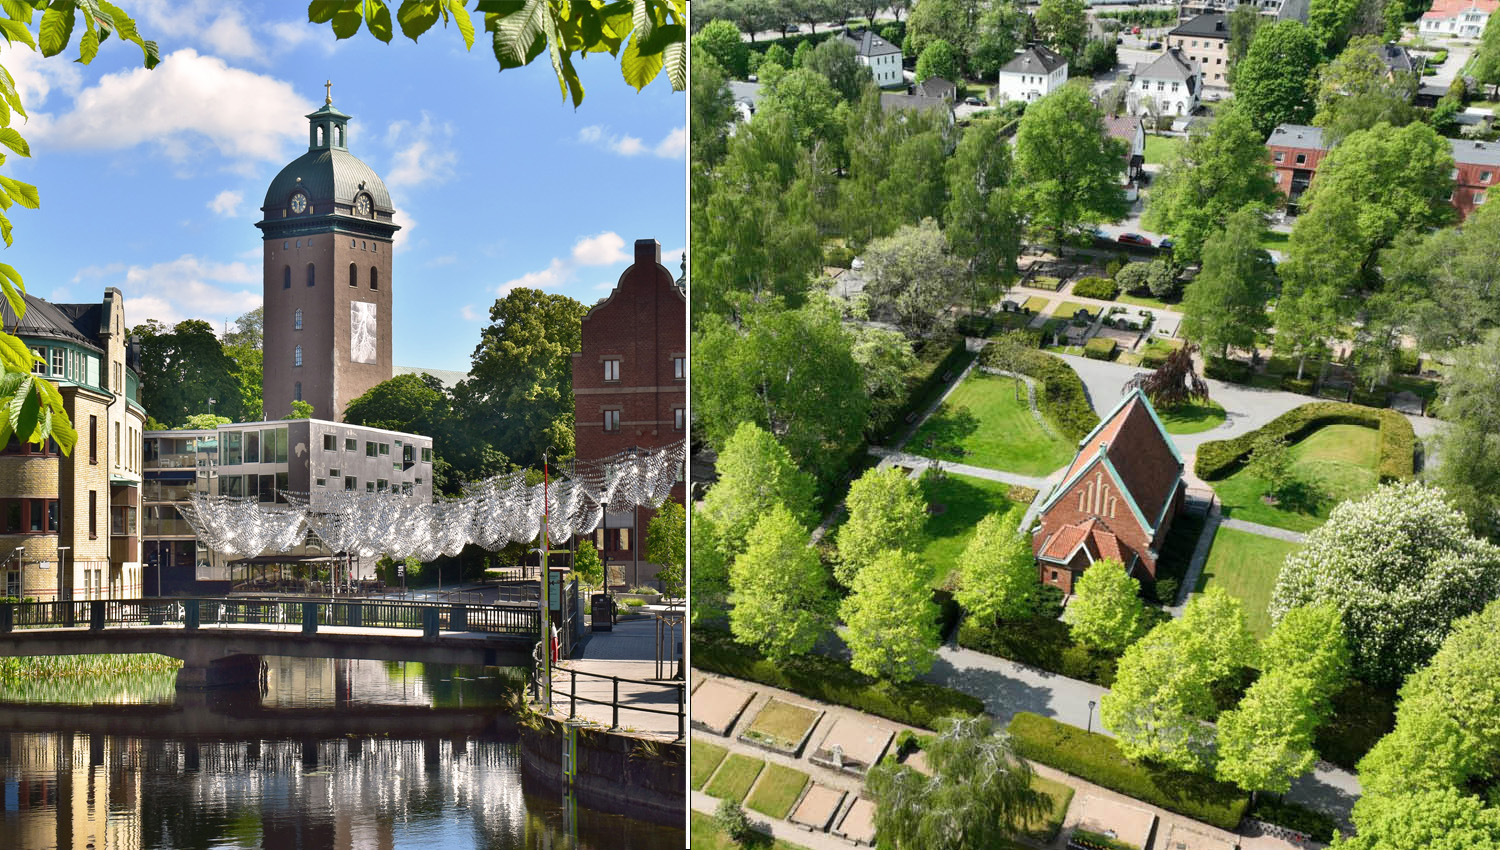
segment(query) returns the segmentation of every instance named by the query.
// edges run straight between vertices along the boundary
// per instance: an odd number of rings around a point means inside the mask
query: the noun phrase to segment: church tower
[[[348,403],[392,375],[392,239],[396,229],[390,197],[379,175],[348,151],[347,127],[350,117],[332,106],[331,85],[323,106],[309,115],[309,150],[283,168],[269,186],[262,209],[264,218],[255,225],[263,231],[264,342],[263,415],[268,420],[286,417],[295,399],[312,403],[315,418],[340,420]]]

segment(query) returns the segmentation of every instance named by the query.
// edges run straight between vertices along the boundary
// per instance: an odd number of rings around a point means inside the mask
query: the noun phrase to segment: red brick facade
[[[1084,441],[1058,488],[1043,505],[1039,518],[1042,527],[1032,536],[1041,580],[1071,594],[1076,578],[1096,560],[1109,558],[1121,561],[1136,576],[1147,579],[1155,578],[1158,554],[1175,517],[1181,511],[1185,497],[1181,479],[1182,462],[1143,394],[1137,390],[1127,395]]]
[[[1464,140],[1454,140],[1455,176],[1455,188],[1451,200],[1462,218],[1466,218],[1476,206],[1488,201],[1487,195],[1500,181],[1500,145]]]
[[[635,261],[622,275],[609,297],[594,307],[582,320],[582,350],[573,354],[576,457],[581,461],[598,460],[630,449],[654,449],[682,440],[686,435],[687,380],[687,320],[685,295],[660,261],[660,245],[650,239],[635,242]],[[624,584],[642,583],[654,576],[658,567],[644,562],[645,540],[632,530],[621,535],[620,528],[632,523],[644,531],[655,512],[641,509],[637,520],[633,513],[611,510],[602,553],[613,567],[623,567]],[[672,498],[681,502],[684,494],[681,483],[673,491]]]

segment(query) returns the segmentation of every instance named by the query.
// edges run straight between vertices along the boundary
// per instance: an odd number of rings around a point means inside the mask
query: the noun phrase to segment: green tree
[[[771,434],[752,422],[742,422],[722,445],[716,465],[718,480],[704,496],[698,514],[711,523],[721,552],[732,558],[743,551],[747,534],[759,519],[777,507],[786,508],[798,524],[812,521],[814,506],[814,484],[811,476],[799,470],[786,450]]]
[[[1076,642],[1095,649],[1114,654],[1122,653],[1146,632],[1148,623],[1144,604],[1139,595],[1140,585],[1117,559],[1104,559],[1094,562],[1080,577],[1075,588],[1075,596],[1068,606],[1067,617],[1071,635]]]
[[[690,600],[692,621],[696,625],[721,618],[726,613],[730,590],[728,565],[730,560],[719,541],[718,526],[699,505],[692,510],[691,529],[692,572]]]
[[[985,7],[978,19],[969,66],[978,75],[986,79],[996,79],[1000,68],[1010,61],[1027,34],[1030,21],[1026,13],[1013,0],[1000,0]]]
[[[1216,683],[1226,681],[1255,663],[1257,655],[1257,645],[1246,624],[1243,602],[1219,588],[1212,587],[1206,592],[1195,595],[1185,608],[1180,620],[1188,641],[1195,651],[1195,662],[1202,665],[1209,679]]]
[[[676,598],[683,594],[687,552],[686,513],[682,504],[669,499],[657,510],[647,526],[645,555],[648,561],[660,565],[657,577],[666,596]]]
[[[876,327],[858,326],[855,330],[855,341],[850,353],[864,377],[864,390],[870,401],[870,421],[873,428],[879,428],[891,420],[905,407],[907,390],[906,378],[908,373],[916,367],[918,362],[910,342],[899,332]]]
[[[1285,20],[1259,27],[1244,58],[1235,66],[1234,99],[1249,118],[1262,139],[1267,138],[1276,126],[1284,123],[1307,124],[1314,114],[1313,92],[1316,68],[1321,60],[1321,50],[1317,39],[1306,26],[1295,20]]]
[[[1090,233],[1096,224],[1122,218],[1127,207],[1118,181],[1124,159],[1124,144],[1104,133],[1101,115],[1090,101],[1087,87],[1067,86],[1029,105],[1021,120],[1016,139],[1016,167],[1021,184],[1020,205],[1032,230],[1050,240],[1060,253],[1064,242],[1080,233]]]
[[[215,430],[219,425],[230,424],[234,421],[227,417],[209,413],[204,413],[187,416],[181,425],[172,430]]]
[[[854,586],[857,574],[868,567],[885,551],[915,548],[926,521],[926,503],[919,484],[908,477],[902,468],[892,466],[868,470],[851,484],[845,503],[849,516],[837,535],[839,561],[834,571],[837,579],[846,586]]]
[[[1383,40],[1374,36],[1362,36],[1354,39],[1332,62],[1320,68],[1316,108],[1313,124],[1324,128],[1323,138],[1325,145],[1334,146],[1351,132],[1370,129],[1382,122],[1399,128],[1417,119],[1417,109],[1411,104],[1417,89],[1417,77],[1410,73],[1390,71],[1383,58]]]
[[[789,69],[793,67],[793,61],[791,53],[786,48],[780,44],[773,44],[766,49],[764,56],[764,63],[776,64],[785,69]],[[697,72],[696,66],[694,68],[694,76]]]
[[[1500,591],[1500,547],[1470,536],[1465,517],[1448,503],[1441,491],[1412,483],[1383,486],[1362,500],[1336,505],[1326,523],[1308,534],[1305,547],[1289,556],[1278,577],[1268,610],[1275,623],[1292,609],[1307,604],[1328,604],[1340,610],[1351,650],[1353,672],[1362,680],[1378,684],[1396,683],[1431,657],[1457,617],[1477,611]]]
[[[1362,0],[1309,0],[1307,28],[1317,41],[1321,52],[1326,56],[1335,56],[1343,50],[1350,37]]]
[[[639,90],[664,70],[674,90],[683,90],[687,84],[686,26],[688,17],[686,0],[640,0],[630,10],[608,4],[575,4],[557,0],[540,0],[528,3],[478,2],[474,10],[484,13],[483,31],[492,34],[492,48],[501,71],[525,65],[546,52],[550,57],[564,99],[570,97],[577,108],[585,94],[573,62],[575,52],[581,56],[606,50],[618,57],[625,82]],[[389,43],[395,34],[392,15],[385,0],[312,0],[307,10],[311,23],[328,23],[337,39],[354,37],[363,24],[376,39]],[[441,20],[445,29],[451,20],[466,49],[473,48],[476,28],[462,0],[403,0],[393,20],[403,35],[415,41]]]
[[[1311,714],[1321,722],[1331,714],[1331,697],[1345,686],[1349,671],[1350,659],[1348,640],[1345,636],[1340,612],[1332,604],[1304,605],[1287,611],[1260,646],[1261,667],[1264,672],[1287,670],[1293,671],[1313,682]]]
[[[1037,606],[1038,574],[1029,539],[1018,528],[1024,512],[1020,506],[1013,506],[1004,513],[990,513],[979,522],[958,561],[960,580],[953,599],[980,622],[991,623],[998,619],[1015,620],[1024,619],[1034,614]]]
[[[1002,135],[1003,121],[995,117],[977,119],[964,130],[953,156],[947,162],[948,203],[945,211],[946,233],[953,256],[967,264],[967,274],[962,278],[970,283],[971,308],[979,309],[982,296],[990,293],[988,284],[1005,281],[1013,276],[1020,247],[1021,228],[1013,183],[1014,165],[1010,147]]]
[[[130,334],[140,343],[141,404],[163,423],[173,428],[201,407],[206,399],[215,398],[218,411],[236,421],[244,421],[243,399],[235,362],[228,356],[213,329],[208,323],[200,320],[185,320],[169,330],[155,322],[149,321],[132,329]]]
[[[1248,791],[1287,792],[1292,780],[1310,771],[1318,759],[1313,745],[1318,720],[1306,711],[1313,697],[1311,680],[1290,670],[1281,670],[1264,675],[1251,685],[1237,707],[1220,715],[1217,725],[1218,756],[1217,773],[1219,779],[1233,783]]]
[[[717,316],[704,317],[703,328],[694,337],[693,405],[696,422],[708,444],[720,447],[741,423],[752,422],[774,434],[798,465],[825,480],[833,477],[842,457],[859,441],[869,414],[871,400],[864,394],[864,379],[852,354],[853,340],[836,307],[822,298],[796,310],[760,309],[746,316],[742,328],[736,328]]]
[[[816,144],[840,146],[842,142],[842,122],[838,113],[839,95],[828,78],[814,70],[800,68],[790,71],[773,83],[765,82],[757,112],[757,121],[762,113],[768,116],[784,116],[787,120],[786,128],[800,147],[809,148]]]
[[[696,167],[706,170],[714,169],[723,159],[727,151],[730,129],[739,116],[732,97],[727,86],[727,73],[710,53],[695,45],[693,49],[693,72],[689,97],[690,120],[689,125],[691,156]]]
[[[1087,6],[1083,0],[1042,0],[1034,18],[1038,34],[1044,42],[1065,56],[1078,58],[1087,40],[1088,34]]]
[[[241,407],[246,416],[263,416],[262,386],[263,380],[263,335],[264,307],[258,307],[236,318],[233,330],[225,334],[221,342],[224,353],[234,361],[240,385]]]
[[[1270,323],[1265,306],[1273,295],[1277,281],[1274,262],[1258,242],[1266,231],[1264,212],[1256,206],[1248,206],[1231,215],[1223,231],[1204,246],[1201,272],[1186,288],[1182,303],[1182,335],[1207,350],[1227,358],[1230,347],[1251,348],[1262,338]]]
[[[1214,715],[1213,679],[1202,656],[1202,648],[1186,632],[1181,620],[1171,620],[1155,627],[1127,649],[1118,664],[1114,686],[1100,699],[1100,721],[1116,735],[1120,752],[1130,759],[1148,759],[1182,769],[1201,772],[1212,762],[1213,730],[1207,723]]]
[[[946,239],[933,218],[925,218],[916,226],[904,225],[891,236],[872,241],[864,253],[867,282],[865,293],[869,296],[871,309],[889,313],[908,337],[915,338],[947,325],[952,321],[949,309],[960,296],[961,265],[949,252]]]
[[[933,665],[940,640],[938,630],[939,608],[934,601],[927,568],[908,552],[893,549],[881,552],[853,577],[851,594],[840,605],[840,616],[847,627],[842,636],[851,650],[851,666],[857,671],[892,682],[909,681],[929,671]]]
[[[446,431],[445,425],[452,417],[451,403],[441,381],[429,374],[400,374],[373,387],[347,405],[344,416],[345,423],[396,431],[435,436]]]
[[[1477,82],[1483,85],[1495,86],[1500,83],[1500,22],[1500,17],[1492,14],[1483,30],[1480,42],[1474,54],[1473,64],[1469,67],[1470,72]]]
[[[969,15],[969,7],[961,0],[922,0],[915,6],[908,20],[906,41],[903,48],[907,56],[920,56],[930,42],[941,40],[953,46],[961,54],[967,54],[973,22]]]
[[[723,69],[735,78],[743,79],[749,74],[748,61],[748,48],[735,25],[726,20],[713,20],[704,26],[692,39],[692,47],[701,49],[711,55]]]
[[[312,419],[315,411],[313,405],[308,402],[300,400],[291,401],[290,412],[285,416],[281,418],[284,420]]]
[[[1228,227],[1232,215],[1252,204],[1274,209],[1281,201],[1265,144],[1265,135],[1258,131],[1250,115],[1243,108],[1232,105],[1220,111],[1211,122],[1195,122],[1187,141],[1156,178],[1141,225],[1156,232],[1174,234],[1174,260],[1186,266],[1203,260],[1202,249],[1212,236]]]
[[[1257,30],[1266,20],[1259,12],[1258,7],[1249,4],[1237,5],[1228,17],[1230,37],[1227,47],[1228,56],[1226,78],[1233,87],[1235,80],[1235,74],[1238,63],[1246,56]]]
[[[469,378],[459,383],[453,392],[455,409],[463,411],[469,431],[523,467],[541,467],[543,452],[556,460],[573,455],[574,407],[572,389],[572,353],[581,346],[581,320],[588,308],[569,297],[529,288],[517,288],[496,301],[490,308],[490,325],[483,329],[473,355]]]
[[[1435,435],[1436,452],[1441,461],[1429,477],[1465,515],[1472,533],[1500,542],[1500,409],[1500,375],[1496,375],[1495,364],[1500,362],[1500,330],[1491,330],[1481,342],[1458,352],[1443,389],[1442,408],[1448,426]]]
[[[935,76],[951,81],[962,81],[958,54],[948,42],[941,39],[935,39],[928,42],[921,52],[915,69],[915,78],[919,83]]]
[[[731,631],[737,641],[756,648],[773,661],[785,661],[810,651],[819,637],[827,631],[830,605],[827,572],[809,542],[808,532],[786,508],[776,504],[763,514],[747,536],[745,551],[730,565],[730,581],[734,605],[730,613]]]
[[[947,718],[939,721],[938,734],[923,748],[932,777],[923,776],[911,767],[886,760],[871,768],[866,788],[876,804],[875,825],[884,843],[898,850],[983,850],[1006,845],[1029,823],[1046,814],[1051,800],[1031,786],[1033,769],[1015,753],[1010,737],[995,729],[989,717],[970,718]]]
[[[584,538],[579,540],[577,548],[573,558],[573,569],[588,587],[601,587],[604,580],[604,566],[599,553],[592,540]]]
[[[1500,327],[1500,206],[1486,204],[1474,209],[1460,226],[1426,232],[1412,231],[1402,234],[1390,248],[1381,253],[1379,265],[1387,287],[1400,293],[1405,303],[1403,312],[1422,349],[1450,351],[1479,342],[1490,328]]]
[[[1261,434],[1255,441],[1245,466],[1247,474],[1266,483],[1268,497],[1279,499],[1285,496],[1296,479],[1293,470],[1293,463],[1287,443],[1281,437],[1271,434]]]
[[[1479,798],[1452,788],[1421,792],[1365,802],[1364,797],[1356,806],[1357,836],[1346,839],[1339,834],[1332,845],[1337,850],[1393,850],[1397,848],[1422,848],[1426,850],[1497,850],[1500,846],[1500,809],[1487,805]]]
[[[859,63],[855,48],[846,38],[831,38],[819,44],[807,59],[805,68],[823,76],[843,101],[857,101],[865,88],[872,83],[873,78],[868,67]]]

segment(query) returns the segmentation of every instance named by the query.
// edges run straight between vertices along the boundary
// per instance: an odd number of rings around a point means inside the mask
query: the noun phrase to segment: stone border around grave
[[[728,738],[730,732],[739,721],[747,707],[755,698],[760,691],[745,691],[745,697],[730,718],[727,725],[722,730],[711,727],[704,721],[695,716],[691,720],[691,729],[702,731],[723,738]],[[706,682],[711,680],[706,679],[699,683],[700,687]]]
[[[812,764],[843,773],[863,778],[867,775],[868,770],[876,764],[889,753],[895,738],[895,732],[888,732],[885,742],[872,762],[857,768],[848,763],[842,762],[836,762],[831,758],[832,752],[820,748],[809,754],[808,759]],[[861,764],[857,761],[852,764]]]
[[[797,803],[789,813],[787,821],[793,825],[808,832],[828,832],[832,826],[834,820],[843,809],[850,792],[826,785],[821,785],[814,780],[809,782],[807,789]],[[793,819],[798,808],[813,791],[820,787],[835,793],[837,797],[827,817],[826,821],[821,824],[813,824]]]
[[[779,700],[774,696],[761,708],[762,712],[772,701],[779,701],[788,705],[817,712],[801,739],[790,749],[779,747],[768,741],[764,741],[748,736],[749,728],[735,737],[738,742],[772,753],[789,756],[795,758],[800,757],[805,747],[827,713],[825,709],[818,709],[785,700]],[[753,718],[749,725],[754,726]]]
[[[844,824],[852,813],[854,809],[859,803],[867,798],[862,795],[857,795],[848,806],[843,808],[842,814],[838,819],[838,824],[829,830],[831,834],[850,842],[856,846],[875,846],[875,841],[868,844],[859,839],[850,838],[844,828]]]

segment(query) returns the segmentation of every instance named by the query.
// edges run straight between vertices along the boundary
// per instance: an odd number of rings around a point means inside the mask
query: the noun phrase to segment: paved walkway
[[[1221,524],[1225,527],[1296,543],[1305,542],[1306,534],[1276,527],[1231,518],[1222,520]]]
[[[948,472],[1041,490],[1050,487],[1051,477],[1045,478],[1017,474],[993,469],[926,457],[910,453],[872,445],[867,451],[873,456],[879,457],[893,465],[899,465],[917,469],[923,469],[930,466],[937,465]]]
[[[579,658],[565,659],[553,666],[553,717],[581,719],[608,727],[618,724],[621,729],[640,736],[664,740],[677,740],[686,727],[680,727],[678,715],[681,679],[659,679],[655,648],[656,623],[652,618],[620,621],[611,632],[589,632]],[[612,707],[616,694],[613,677],[632,680],[618,684],[619,712]],[[667,677],[679,672],[675,665],[661,665],[660,672]]]

